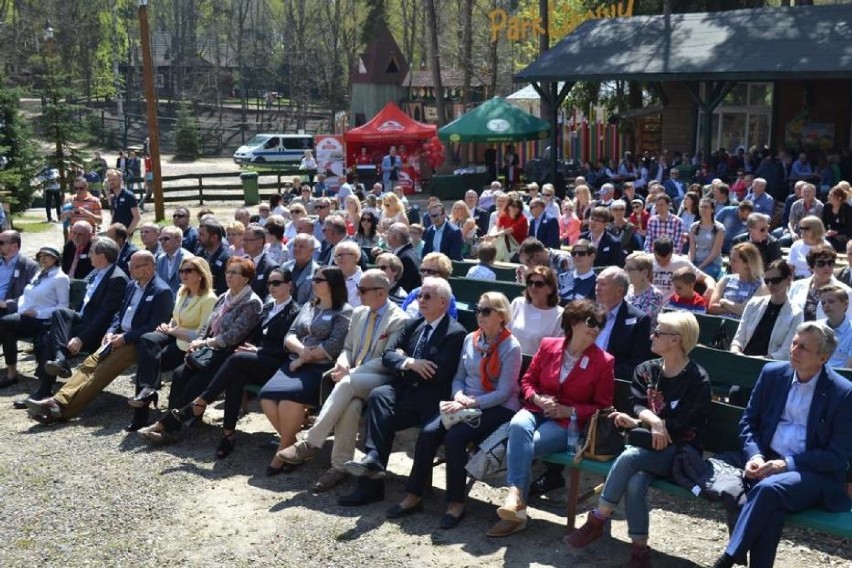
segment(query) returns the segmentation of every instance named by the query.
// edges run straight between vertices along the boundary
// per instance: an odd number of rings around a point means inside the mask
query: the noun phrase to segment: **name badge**
[[[674,400],[672,401],[671,401],[670,405],[673,410],[678,406],[679,402],[679,400]]]
[[[222,266],[222,262],[221,260],[217,260],[215,263],[216,266]]]
[[[333,317],[333,315],[331,314],[325,314],[327,315],[323,315],[321,319],[324,321],[331,321]]]
[[[87,254],[81,254],[79,258],[81,259],[85,259],[89,257],[88,256]]]
[[[635,325],[637,322],[637,318],[633,317],[634,318],[629,318],[625,320],[625,325]]]
[[[265,276],[265,274],[260,274],[257,276],[257,280],[264,280]]]
[[[263,329],[262,327],[262,335],[266,336],[268,333],[268,327],[264,327]]]
[[[601,251],[604,252],[608,252],[610,249],[610,247],[606,247]]]
[[[14,277],[16,278],[20,277],[20,272],[17,268],[14,272]]]
[[[118,200],[118,203],[121,204],[125,203],[125,199],[123,198],[122,198]]]
[[[145,298],[146,303],[147,302],[151,302],[155,296],[151,295]]]
[[[580,364],[580,368],[584,370],[587,369],[589,363],[589,359],[586,355],[581,359]]]

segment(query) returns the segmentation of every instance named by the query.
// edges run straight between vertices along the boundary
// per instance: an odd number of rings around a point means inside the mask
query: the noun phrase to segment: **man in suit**
[[[389,228],[386,235],[387,244],[391,247],[391,251],[399,258],[403,266],[403,272],[399,279],[399,283],[402,288],[409,292],[413,290],[421,285],[420,266],[420,259],[416,251],[411,243],[409,229],[408,225],[401,223],[394,223]]]
[[[85,221],[78,221],[72,225],[70,233],[70,238],[65,245],[62,253],[61,266],[64,273],[68,275],[70,279],[84,279],[92,270],[92,265],[90,257],[90,249],[92,242],[92,236],[93,230],[92,225]]]
[[[129,263],[130,259],[139,249],[130,242],[129,235],[126,227],[120,223],[114,223],[106,230],[106,235],[117,243],[119,247],[119,254],[116,263],[119,268],[127,274],[129,271]]]
[[[471,189],[471,190],[466,191],[464,200],[469,209],[472,216],[475,219],[477,227],[477,236],[482,236],[487,234],[488,230],[490,215],[489,211],[483,208],[478,205],[479,197],[476,191]]]
[[[100,348],[85,360],[60,390],[52,397],[39,400],[27,399],[26,404],[35,420],[44,424],[73,418],[121,373],[136,362],[136,344],[142,335],[155,330],[159,324],[167,322],[171,317],[174,304],[174,295],[168,285],[156,276],[155,258],[148,251],[140,251],[134,254],[129,265],[133,281],[127,285],[121,307],[114,317],[111,326],[103,338]]]
[[[182,248],[194,254],[197,248],[198,242],[198,232],[190,223],[190,211],[185,207],[177,207],[173,214],[173,225],[182,230]]]
[[[559,228],[558,220],[550,216],[546,211],[546,204],[542,198],[538,197],[531,199],[529,205],[531,216],[530,223],[529,236],[534,237],[540,241],[548,248],[557,249],[560,247]]]
[[[806,322],[799,325],[790,349],[790,362],[770,362],[762,370],[740,423],[745,465],[744,477],[751,486],[725,552],[714,564],[714,568],[730,568],[736,563],[745,564],[746,554],[750,554],[749,567],[770,568],[774,564],[776,549],[782,533],[785,514],[819,506],[833,512],[849,512],[850,499],[845,487],[847,467],[852,453],[852,383],[826,366],[837,344],[835,333],[823,323]]]
[[[329,434],[334,430],[334,442],[331,458],[331,468],[317,481],[314,490],[325,491],[337,485],[347,477],[343,464],[353,459],[363,401],[368,399],[373,389],[387,383],[392,377],[390,371],[382,365],[382,355],[388,345],[394,344],[409,318],[397,305],[387,299],[391,281],[381,270],[371,269],[363,274],[358,286],[362,304],[354,310],[349,331],[345,340],[344,347],[330,373],[331,378],[336,384],[326,400],[314,424],[301,440],[280,452],[279,457],[287,464],[298,465],[312,458],[321,448]]]
[[[360,478],[358,487],[354,493],[340,498],[337,503],[344,506],[358,506],[382,500],[384,496],[384,474],[392,447],[395,432],[412,427],[425,425],[435,414],[439,402],[448,398],[466,333],[465,329],[447,314],[452,292],[447,281],[437,277],[426,277],[420,290],[419,305],[420,316],[406,324],[396,342],[389,345],[382,357],[383,366],[396,375],[389,383],[373,389],[370,395],[367,416],[366,455],[363,459],[347,462],[344,467],[347,472]]]
[[[227,291],[227,286],[225,276],[227,262],[231,256],[228,249],[224,244],[225,231],[221,224],[211,218],[205,218],[199,228],[199,247],[196,253],[208,262],[213,276],[213,286],[216,294],[220,295]]]
[[[181,264],[185,258],[189,258],[193,256],[192,252],[182,248],[183,236],[181,229],[174,226],[166,226],[161,231],[158,239],[162,252],[156,256],[156,270],[159,277],[166,282],[175,294],[181,285],[179,271]]]
[[[678,207],[686,193],[686,186],[679,178],[679,170],[673,167],[669,172],[669,179],[666,180],[663,185],[665,193],[670,197],[674,206]]]
[[[403,166],[401,158],[397,154],[395,146],[390,146],[388,155],[384,156],[381,163],[382,179],[382,184],[384,192],[391,192],[393,188],[399,178],[399,174]]]
[[[52,313],[48,335],[38,342],[36,352],[36,375],[41,381],[38,389],[30,398],[37,400],[50,396],[57,377],[68,378],[72,375],[67,359],[83,352],[92,352],[96,350],[121,305],[128,282],[128,276],[115,264],[120,250],[116,242],[107,237],[101,237],[91,246],[91,259],[94,269],[86,278],[86,291],[82,305],[77,311],[66,308],[58,308]],[[25,407],[20,400],[17,408]]]
[[[8,230],[0,233],[0,316],[14,313],[16,309],[16,301],[23,293],[25,287],[35,276],[39,264],[24,255],[20,254],[21,242],[21,234],[13,230]]]
[[[754,212],[748,215],[746,226],[747,231],[734,237],[731,242],[731,246],[744,242],[749,242],[757,247],[763,260],[764,267],[768,267],[771,262],[782,257],[782,252],[778,240],[770,234],[770,216],[759,212]]]
[[[340,215],[330,215],[324,221],[322,230],[323,240],[317,260],[318,264],[323,266],[335,264],[334,260],[333,251],[337,244],[345,240],[355,241],[346,235],[348,234],[345,220]],[[367,256],[362,249],[360,258],[358,263],[362,270],[366,270],[368,262]]]
[[[152,222],[146,222],[140,225],[139,233],[144,249],[150,252],[156,257],[162,252],[162,248],[160,244],[159,238],[161,231],[160,226]]]
[[[431,224],[425,233],[423,239],[424,243],[423,256],[433,252],[440,252],[446,255],[452,260],[462,261],[462,246],[463,242],[461,230],[447,220],[444,206],[440,202],[429,207],[429,216],[431,220]]]
[[[586,239],[594,245],[596,249],[596,254],[594,262],[594,267],[607,266],[623,266],[624,262],[620,240],[608,232],[606,228],[611,219],[610,211],[605,207],[598,206],[592,210],[589,219],[589,230],[581,233],[580,238]]]
[[[293,239],[292,260],[282,265],[290,270],[293,276],[293,296],[296,302],[302,305],[311,300],[313,296],[312,286],[313,276],[320,265],[313,259],[314,249],[314,237],[307,233],[299,233]]]
[[[246,255],[254,262],[256,271],[254,279],[251,286],[256,295],[264,301],[268,294],[268,278],[271,271],[279,265],[268,256],[264,248],[267,233],[266,229],[258,224],[251,224],[247,226],[243,239],[243,249]]]

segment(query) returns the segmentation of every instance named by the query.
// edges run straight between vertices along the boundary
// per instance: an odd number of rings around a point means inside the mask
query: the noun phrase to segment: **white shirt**
[[[58,266],[54,266],[43,279],[39,280],[40,269],[26,287],[18,303],[17,312],[21,314],[32,309],[36,312],[36,318],[41,320],[48,319],[57,307],[69,307],[70,279]]]
[[[806,449],[807,423],[816,385],[819,375],[815,376],[806,383],[799,382],[798,375],[795,371],[784,408],[770,445],[771,449],[786,459],[788,470],[795,471],[795,463],[793,457]]]
[[[361,267],[356,267],[356,271],[345,280],[348,294],[348,303],[354,308],[361,305],[361,300],[360,295],[357,290],[357,287],[361,279],[363,273]]]
[[[512,301],[510,309],[511,313],[511,320],[508,326],[521,346],[522,353],[531,355],[536,353],[543,338],[548,337],[561,337],[565,335],[561,325],[561,320],[564,309],[559,306],[542,310],[536,307],[523,296],[519,296]]]

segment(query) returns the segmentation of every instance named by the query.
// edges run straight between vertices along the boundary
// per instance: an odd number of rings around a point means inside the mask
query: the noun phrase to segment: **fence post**
[[[199,203],[200,205],[204,205],[203,187],[203,179],[202,175],[198,175],[198,183],[199,199]]]

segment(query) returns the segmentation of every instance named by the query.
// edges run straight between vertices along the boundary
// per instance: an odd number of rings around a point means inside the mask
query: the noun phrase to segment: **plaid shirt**
[[[684,226],[682,220],[678,217],[669,213],[665,222],[660,219],[658,215],[654,215],[649,219],[647,227],[647,232],[644,245],[644,252],[653,253],[653,245],[654,241],[663,236],[667,236],[672,240],[674,247],[674,252],[678,253],[682,250],[682,246],[684,241]]]

